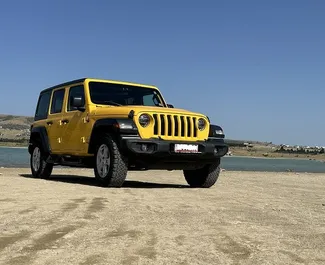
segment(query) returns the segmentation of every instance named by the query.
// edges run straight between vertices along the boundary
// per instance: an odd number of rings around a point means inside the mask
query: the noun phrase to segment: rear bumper
[[[128,152],[129,155],[132,155],[138,158],[147,159],[159,159],[163,161],[171,161],[206,162],[213,161],[226,155],[228,151],[228,145],[225,144],[223,139],[214,138],[210,138],[206,141],[189,142],[177,141],[168,141],[156,139],[148,139],[144,140],[138,137],[122,137],[121,141],[121,145],[123,150]],[[185,144],[198,145],[198,153],[181,153],[175,152],[175,144]],[[145,144],[146,149],[142,149]]]

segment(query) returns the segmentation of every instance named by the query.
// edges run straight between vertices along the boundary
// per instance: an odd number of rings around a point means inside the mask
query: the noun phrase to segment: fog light
[[[215,134],[218,135],[223,135],[224,134],[222,129],[217,129],[216,131],[215,129]]]
[[[218,148],[214,148],[214,155],[217,155],[218,153]]]
[[[146,152],[148,149],[148,145],[146,144],[142,144],[141,147],[141,151]]]

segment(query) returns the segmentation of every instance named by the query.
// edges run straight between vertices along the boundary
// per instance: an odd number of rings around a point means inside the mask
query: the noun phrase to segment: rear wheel
[[[95,157],[95,162],[94,171],[96,179],[104,186],[113,187],[121,187],[126,179],[128,167],[127,166],[127,161],[125,157],[121,154],[117,144],[115,140],[108,134],[105,134],[102,138],[96,148]]]
[[[184,176],[187,182],[191,187],[204,188],[209,188],[215,184],[220,174],[220,159],[218,159],[215,163],[207,165],[202,168],[194,170],[183,170]]]
[[[40,178],[45,178],[43,179],[49,178],[52,172],[53,168],[53,164],[47,163],[45,159],[46,159],[41,147],[39,144],[35,144],[32,151],[30,158],[30,164],[32,175],[33,177]]]

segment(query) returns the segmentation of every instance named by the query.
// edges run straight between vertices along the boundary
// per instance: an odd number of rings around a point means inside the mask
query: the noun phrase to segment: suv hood
[[[160,113],[173,114],[190,115],[202,117],[206,117],[206,116],[199,113],[193,112],[187,110],[175,108],[158,107],[142,106],[129,105],[127,106],[114,106],[108,105],[110,106],[102,105],[97,105],[95,110],[91,113],[94,115],[99,116],[114,116],[127,117],[131,110],[135,111],[134,112],[134,116],[136,116],[140,113]]]

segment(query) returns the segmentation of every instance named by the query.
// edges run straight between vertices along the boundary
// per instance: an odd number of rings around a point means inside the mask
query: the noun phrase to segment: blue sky
[[[86,1],[78,0],[62,1],[13,0],[1,2],[0,15],[0,113],[22,115],[33,115],[38,94],[41,89],[62,82],[86,76],[146,83],[158,85],[168,102],[178,107],[207,114],[212,122],[222,126],[228,138],[269,141],[276,143],[318,145],[325,145],[325,123],[322,118],[325,107],[325,1],[319,0],[308,1],[294,0],[253,1],[249,0],[217,1],[148,1],[143,0],[116,1],[102,0]]]

